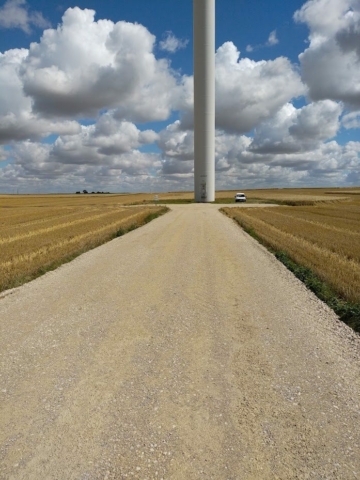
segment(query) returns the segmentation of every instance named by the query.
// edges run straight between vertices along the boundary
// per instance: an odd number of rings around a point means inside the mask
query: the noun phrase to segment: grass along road
[[[360,477],[360,459],[358,455],[360,412],[359,408],[360,380],[359,338],[261,246],[238,228],[230,219],[219,213],[216,205],[174,205],[170,213],[143,227],[87,253],[57,270],[19,288],[0,299],[1,405],[0,449],[1,453],[0,477],[19,480],[153,478],[196,480],[200,478],[257,480],[310,478],[347,479]]]

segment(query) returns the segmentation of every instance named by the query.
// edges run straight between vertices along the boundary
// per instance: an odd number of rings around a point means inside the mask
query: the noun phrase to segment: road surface
[[[0,295],[1,408],[0,415],[0,478],[8,480],[187,479],[245,480],[294,479],[360,479],[360,340],[275,259],[213,205],[174,205],[171,212],[143,227],[81,256],[74,261],[22,287]]]

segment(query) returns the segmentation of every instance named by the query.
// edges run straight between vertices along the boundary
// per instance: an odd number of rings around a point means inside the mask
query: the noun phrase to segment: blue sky
[[[108,0],[104,2],[89,0],[52,2],[44,1],[7,0],[0,3],[0,192],[68,192],[84,188],[115,191],[150,191],[191,190],[193,183],[192,70],[192,0]],[[307,186],[351,186],[360,184],[359,154],[360,150],[360,7],[359,0],[275,0],[269,1],[216,0],[216,92],[217,104],[216,185],[217,189]]]
[[[234,42],[241,51],[245,51],[246,46],[250,44],[260,45],[265,43],[270,32],[276,29],[279,37],[283,39],[282,43],[272,51],[257,50],[253,53],[251,58],[258,60],[273,58],[277,55],[284,55],[297,62],[297,56],[302,50],[308,34],[306,26],[294,23],[292,17],[295,11],[301,7],[304,1],[295,1],[272,0],[270,9],[268,1],[226,0],[217,0],[216,7],[216,47],[229,40]],[[67,8],[76,7],[92,9],[96,10],[96,19],[110,19],[115,22],[123,20],[128,22],[141,23],[160,40],[165,32],[170,30],[180,38],[185,38],[189,40],[188,49],[179,51],[172,60],[174,67],[180,69],[188,74],[192,74],[192,0],[156,0],[152,3],[147,0],[107,0],[106,2],[82,0],[75,2],[63,1],[54,6],[55,2],[41,1],[27,2],[33,10],[42,12],[43,16],[55,27],[60,23],[63,14]],[[34,28],[30,35],[19,29],[9,29],[1,35],[1,51],[13,48],[28,48],[30,41],[38,42],[43,30],[39,28]],[[290,36],[292,41],[286,41]]]

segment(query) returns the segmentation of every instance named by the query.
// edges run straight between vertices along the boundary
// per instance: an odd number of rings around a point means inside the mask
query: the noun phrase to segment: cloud
[[[3,146],[0,145],[0,162],[6,161],[8,157],[8,153]]]
[[[269,35],[267,42],[263,44],[254,45],[250,45],[250,44],[246,46],[246,51],[249,53],[260,49],[266,47],[271,47],[279,43],[279,41],[277,37],[277,31],[273,30]]]
[[[233,132],[216,129],[216,149],[215,153],[217,188],[236,188],[241,180],[247,188],[256,187],[291,185],[304,186],[308,185],[345,184],[356,176],[360,170],[359,154],[360,150],[360,143],[352,142],[352,149],[349,144],[343,147],[331,139],[335,137],[340,126],[339,118],[342,112],[342,105],[330,100],[313,102],[297,110],[291,103],[285,104],[278,112],[258,125],[253,138]],[[183,129],[180,121],[177,121],[159,133],[158,145],[162,152],[162,173],[174,179],[192,179],[194,154],[193,131]]]
[[[170,72],[168,63],[164,60],[156,60],[153,52],[155,38],[144,26],[121,21],[115,24],[109,20],[94,21],[95,11],[76,7],[66,10],[62,23],[57,29],[46,30],[39,43],[32,43],[27,58],[24,60],[20,74],[25,94],[33,100],[33,109],[45,116],[94,116],[100,109],[120,107],[119,115],[128,116],[131,111],[131,120],[141,121],[164,120],[169,116],[171,105],[171,97],[170,92],[176,88],[176,79]]]
[[[268,46],[273,46],[279,43],[279,41],[277,37],[277,33],[276,30],[273,30],[270,34],[268,40],[266,44]]]
[[[26,113],[18,116],[11,114],[6,115],[0,118],[0,144],[6,144],[15,141],[30,139],[36,140],[55,134],[66,134],[70,135],[78,133],[80,129],[80,126],[77,122],[69,120],[59,121],[49,121]]]
[[[216,56],[216,91],[217,127],[229,131],[244,133],[251,130],[264,120],[275,114],[282,106],[293,98],[302,95],[305,90],[298,74],[287,58],[280,57],[273,60],[256,62],[246,58],[239,60],[240,54],[232,42],[227,42],[218,49]]]
[[[10,163],[0,169],[0,190],[25,188],[36,191],[103,190],[156,191],[189,189],[193,188],[193,78],[173,71],[168,61],[155,56],[156,39],[143,25],[106,20],[94,21],[94,11],[75,7],[66,11],[57,29],[46,29],[38,43],[32,43],[29,49],[16,49],[0,54],[0,143],[8,146],[0,149],[0,161]],[[344,0],[346,7],[334,0],[314,0],[307,3],[294,17],[309,24],[309,46],[301,56],[303,82],[297,66],[284,57],[257,62],[241,56],[233,42],[224,43],[216,52],[216,188],[240,188],[281,186],[342,185],[356,183],[360,177],[360,142],[350,142],[342,147],[335,140],[341,121],[344,128],[359,128],[359,110],[356,106],[356,81],[359,65],[357,44],[359,3],[354,0]],[[175,111],[179,119],[158,133],[151,129],[141,129],[138,124],[168,120]],[[307,95],[312,101],[301,108],[295,108],[292,102],[296,97]],[[268,37],[268,47],[276,43],[277,37],[275,29]],[[51,135],[57,136],[52,145],[42,139]],[[319,14],[329,8],[329,16]],[[161,153],[146,153],[157,148]],[[170,31],[164,42],[174,35]]]
[[[0,10],[0,27],[7,29],[14,28],[18,28],[22,30],[26,33],[31,33],[31,25],[40,28],[46,28],[51,26],[50,22],[44,18],[41,12],[34,11],[30,12],[28,8],[26,0],[8,0]]]
[[[360,128],[360,111],[356,111],[347,114],[343,116],[342,121],[343,126],[347,129],[355,129]]]
[[[155,37],[143,26],[125,22],[114,23],[107,20],[94,21],[94,11],[75,8],[66,11],[58,28],[46,30],[39,43],[32,43],[29,49],[16,49],[0,54],[0,143],[29,139],[34,140],[53,134],[74,134],[80,130],[75,118],[96,118],[99,112],[108,108],[114,110],[113,115],[115,119],[139,122],[166,120],[174,107],[184,96],[182,79],[177,77],[170,69],[167,61],[154,58]]]
[[[164,156],[181,160],[194,160],[194,134],[192,130],[183,130],[181,127],[180,121],[177,121],[170,125],[165,129],[159,133],[158,144],[159,147],[162,151]]]
[[[24,60],[28,56],[28,51],[25,49],[15,49],[5,52],[4,54],[0,53],[0,113],[1,117],[11,113],[18,115],[25,111],[30,112],[31,110],[31,99],[24,97],[22,83],[19,77],[19,71]]]
[[[250,148],[251,151],[259,153],[281,154],[290,153],[311,151],[317,148],[324,142],[336,136],[338,130],[340,126],[339,117],[342,111],[342,106],[330,100],[325,100],[310,104],[299,109],[290,104],[286,104],[274,117],[264,122],[256,128],[254,138]]]
[[[159,134],[157,143],[162,152],[162,175],[171,176],[176,179],[192,178],[194,169],[194,134],[193,130],[184,130],[181,126],[181,121],[176,121],[160,132]]]
[[[139,150],[142,146],[154,143],[159,136],[152,130],[141,131],[133,123],[115,120],[112,112],[106,112],[94,125],[83,126],[77,134],[59,136],[52,145],[27,140],[15,143],[10,151],[0,150],[0,156],[1,160],[12,158],[12,163],[4,168],[0,169],[0,187],[5,182],[12,182],[8,185],[16,186],[15,177],[19,180],[18,186],[23,182],[38,188],[38,182],[47,180],[47,186],[56,184],[73,185],[84,184],[101,186],[104,190],[106,185],[114,184],[125,177],[138,177],[151,178],[161,166],[160,158],[157,154],[144,153]],[[116,192],[120,189],[118,182]]]
[[[45,119],[32,112],[32,104],[31,99],[25,96],[23,90],[23,85],[19,76],[19,72],[25,59],[27,58],[28,52],[26,49],[16,49],[7,51],[3,54],[0,53],[0,144],[5,144],[13,141],[29,139],[39,139],[54,133],[59,134],[70,134],[77,133],[80,128],[77,122],[69,119]]]
[[[162,170],[162,174],[167,176],[171,175],[178,178],[184,178],[184,176],[188,176],[187,177],[192,179],[194,170],[194,165],[193,161],[178,161],[172,158],[167,158],[163,161]]]
[[[135,123],[166,120],[174,110],[180,111],[182,129],[192,128],[193,118],[193,77],[180,76],[172,71],[166,59],[156,59],[154,54],[155,38],[143,25],[122,22],[114,23],[108,20],[94,21],[94,11],[69,8],[64,14],[62,23],[55,29],[46,29],[39,43],[32,43],[29,50],[8,51],[0,59],[6,67],[1,79],[4,87],[0,100],[0,111],[3,115],[3,141],[26,139],[34,139],[51,134],[50,128],[54,128],[53,133],[66,134],[65,128],[73,129],[75,125],[69,123],[70,119],[95,118],[99,111],[111,109],[116,120],[127,120]],[[301,95],[304,90],[297,72],[286,58],[281,57],[271,61],[255,62],[248,59],[239,59],[240,54],[233,43],[227,41],[216,53],[217,127],[243,133],[252,129],[260,122],[272,115],[294,96]],[[18,118],[18,129],[13,130]]]
[[[360,77],[359,47],[360,37],[360,5],[358,0],[310,0],[304,4],[302,8],[295,13],[294,17],[297,22],[306,23],[310,30],[309,37],[310,45],[299,57],[301,64],[303,81],[307,84],[311,100],[319,100],[328,99],[344,102],[349,109],[357,110],[360,106],[360,85],[353,80]]]
[[[63,137],[52,146],[29,141],[18,142],[8,154],[15,161],[0,170],[0,186],[3,191],[26,187],[27,191],[74,191],[84,187],[92,190],[131,191],[167,191],[193,188],[193,131],[183,132],[177,121],[159,134],[158,144],[163,150],[162,155],[142,153],[137,147],[144,140],[143,135],[150,141],[155,134],[141,132],[127,123],[118,125],[121,135],[113,141],[118,147],[118,153],[104,152],[103,135],[115,131],[114,119],[106,118],[97,125],[84,127],[80,135]],[[349,142],[343,146],[334,141],[320,141],[326,133],[315,135],[317,142],[311,150],[289,150],[253,149],[253,139],[247,136],[216,130],[216,189],[260,188],[285,186],[356,185],[360,177],[360,142]],[[318,111],[322,117],[330,116],[330,105],[315,105],[313,112],[288,106],[288,116],[294,120],[284,124],[295,125],[299,128],[292,136],[309,136],[311,121]],[[289,128],[283,128],[284,142],[289,134]],[[268,135],[279,135],[280,126],[278,132],[269,130]],[[335,127],[328,127],[328,131],[331,135]],[[276,144],[275,136],[272,143]]]
[[[360,6],[358,11],[349,10],[345,16],[347,21],[345,26],[339,30],[336,34],[336,40],[342,51],[347,54],[354,52],[360,61]]]
[[[124,121],[118,121],[113,116],[111,111],[102,116],[95,125],[87,126],[82,126],[79,135],[74,135],[60,136],[55,142],[50,155],[57,159],[61,163],[74,163],[78,164],[97,163],[97,164],[110,163],[127,153],[132,152],[143,145],[154,143],[158,137],[156,133],[151,130],[141,131],[132,123]]]
[[[152,130],[140,131],[133,123],[125,121],[120,121],[115,118],[112,112],[107,112],[99,118],[96,124],[88,126],[81,126],[81,131],[77,134],[59,136],[49,151],[49,158],[57,163],[77,165],[117,165],[123,161],[124,156],[135,155],[136,150],[145,145],[154,143],[159,136]],[[138,170],[135,164],[134,169]]]
[[[279,57],[274,60],[256,62],[247,58],[240,59],[240,53],[232,42],[227,42],[217,49],[215,60],[216,66],[216,127],[231,132],[244,133],[249,132],[267,118],[271,118],[282,106],[291,100],[304,94],[306,90],[295,67],[284,57]],[[179,97],[177,105],[181,112],[181,127],[185,130],[193,128],[193,104],[192,77],[184,79]]]
[[[254,152],[247,147],[246,142],[234,144],[235,139],[225,133],[222,142],[229,150],[224,152],[224,156],[227,160],[228,168],[221,172],[217,172],[217,188],[229,188],[231,184],[236,188],[241,185],[251,188],[291,186],[307,187],[312,186],[340,185],[357,184],[354,180],[360,173],[359,157],[360,149],[360,142],[351,142],[345,146],[341,146],[335,141],[320,143],[310,151],[287,152],[274,154],[270,152]]]
[[[164,38],[159,44],[160,50],[166,51],[170,53],[174,53],[181,49],[183,49],[187,47],[189,41],[187,40],[182,40],[177,38],[171,31],[167,31],[165,34]]]
[[[314,44],[319,44],[329,38],[334,36],[340,30],[346,26],[348,13],[351,12],[352,7],[355,6],[358,0],[308,0],[301,8],[294,13],[294,20],[299,23],[303,23],[307,24],[310,30],[310,41]]]

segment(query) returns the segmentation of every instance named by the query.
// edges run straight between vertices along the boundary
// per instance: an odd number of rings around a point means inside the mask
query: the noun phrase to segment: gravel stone
[[[186,479],[242,480],[281,479],[360,479],[360,338],[270,254],[229,219],[220,213],[217,205],[172,205],[172,211],[141,228],[87,253],[34,281],[0,295],[0,478],[9,480]]]

